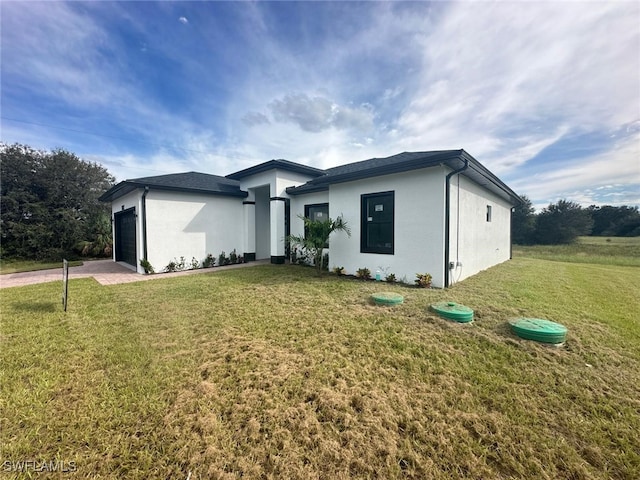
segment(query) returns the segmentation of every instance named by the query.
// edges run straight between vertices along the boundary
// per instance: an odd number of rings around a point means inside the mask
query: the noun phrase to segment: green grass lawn
[[[298,266],[264,266],[105,287],[89,279],[69,281],[69,312],[60,310],[60,282],[0,290],[2,317],[0,344],[0,462],[30,460],[75,462],[78,478],[236,479],[461,478],[640,479],[640,305],[640,267],[552,261],[522,255],[456,285],[448,290],[423,290],[327,276],[317,278],[312,269]],[[568,326],[569,336],[564,347],[550,347],[513,337],[506,321],[517,316],[548,318]],[[476,309],[474,324],[459,324],[439,319],[427,310],[431,302],[453,300]],[[367,301],[370,294],[384,289],[404,294],[405,303],[397,307],[376,307]]]
[[[591,263],[606,265],[635,266],[640,266],[640,237],[600,237],[586,236],[579,237],[575,243],[566,245],[537,245],[529,246],[513,245],[513,253],[515,257],[522,256],[541,259],[568,262]]]
[[[56,262],[45,262],[32,260],[0,259],[0,274],[7,274],[42,270],[59,268],[62,269],[62,261]],[[69,267],[78,266],[82,265],[83,261],[78,260],[76,261],[69,261]]]

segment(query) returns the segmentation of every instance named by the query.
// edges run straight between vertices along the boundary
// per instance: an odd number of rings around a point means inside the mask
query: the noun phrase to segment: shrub
[[[144,270],[146,274],[151,274],[155,273],[153,267],[147,259],[140,259],[140,265]]]
[[[191,263],[190,265],[191,269],[198,269],[200,266],[200,262],[194,257],[192,257]]]
[[[335,267],[334,266],[333,271],[336,275],[343,275],[345,274],[345,270],[344,267]]]
[[[416,278],[415,282],[418,287],[423,288],[429,288],[431,287],[432,279],[432,275],[428,273],[422,274],[418,273],[417,275],[416,273]]]
[[[226,255],[224,251],[222,251],[220,255],[218,257],[218,265],[221,266],[228,265],[230,262],[230,260]]]
[[[297,263],[300,265],[309,265],[311,259],[311,255],[304,249],[300,249],[297,253]]]
[[[204,260],[203,259],[202,266],[204,268],[209,268],[214,266],[215,264],[215,259],[212,254],[208,254]]]
[[[395,274],[391,273],[390,273],[385,276],[385,281],[388,283],[394,283],[397,281],[396,278]]]
[[[356,276],[361,279],[367,280],[371,278],[371,273],[369,269],[365,267],[366,268],[359,268],[356,273]]]
[[[174,259],[168,263],[165,267],[163,271],[166,272],[173,272],[185,270],[186,266],[186,260],[184,256],[181,256],[179,260]]]
[[[229,257],[229,261],[231,264],[235,264],[238,263],[238,256],[236,252],[236,249],[235,249],[231,252],[230,253]]]

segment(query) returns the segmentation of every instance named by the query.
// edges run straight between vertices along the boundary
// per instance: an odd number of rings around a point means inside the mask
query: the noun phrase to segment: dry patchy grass
[[[2,305],[1,461],[64,459],[77,462],[80,477],[89,478],[235,478],[341,479],[354,478],[640,478],[640,338],[636,289],[640,279],[638,268],[565,263],[519,258],[473,277],[447,291],[407,288],[326,276],[318,279],[308,267],[269,266],[102,288],[90,280],[71,281],[69,310],[66,315],[58,308],[59,284],[0,290]],[[507,319],[522,315],[549,318],[569,327],[569,340],[563,348],[553,348],[518,339],[509,333]],[[464,325],[445,321],[428,312],[429,303],[446,299],[463,303],[476,309],[476,322]],[[395,290],[405,296],[405,304],[393,308],[372,306],[367,297],[378,290]]]

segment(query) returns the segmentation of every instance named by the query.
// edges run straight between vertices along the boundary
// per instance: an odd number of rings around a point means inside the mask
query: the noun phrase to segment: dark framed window
[[[329,217],[329,203],[322,203],[320,204],[312,204],[304,206],[304,216],[311,219],[313,221],[326,221]]]
[[[304,216],[314,221],[326,221],[329,217],[329,203],[322,203],[320,204],[310,204],[304,206]],[[308,234],[308,229],[305,225],[305,238]],[[328,241],[323,248],[329,248]]]
[[[394,254],[394,191],[361,195],[361,253],[369,253]]]
[[[486,220],[487,222],[491,222],[492,220],[492,206],[488,205],[486,207]]]

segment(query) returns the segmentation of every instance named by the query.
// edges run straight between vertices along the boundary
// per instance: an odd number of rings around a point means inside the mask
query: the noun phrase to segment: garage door
[[[137,268],[136,241],[136,223],[135,208],[131,208],[126,210],[119,212],[114,215],[115,231],[115,257],[116,261],[122,261]]]

